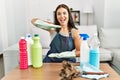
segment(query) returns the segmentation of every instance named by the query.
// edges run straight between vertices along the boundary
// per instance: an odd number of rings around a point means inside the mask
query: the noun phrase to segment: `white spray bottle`
[[[80,48],[80,67],[82,68],[87,64],[89,63],[89,49],[87,41],[87,38],[89,38],[88,34],[80,34],[81,39],[82,37],[82,42]]]

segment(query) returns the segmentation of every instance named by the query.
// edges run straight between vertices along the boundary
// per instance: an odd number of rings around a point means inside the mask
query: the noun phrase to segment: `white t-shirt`
[[[51,42],[56,35],[58,33],[56,31],[52,34],[51,35]],[[68,32],[68,34],[66,34],[59,32],[59,34],[61,34],[63,36],[69,37],[70,36]],[[73,38],[73,35],[75,28],[72,28],[71,31],[71,35]]]

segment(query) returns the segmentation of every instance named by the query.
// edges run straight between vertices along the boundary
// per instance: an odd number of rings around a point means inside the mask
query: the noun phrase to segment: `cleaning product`
[[[99,47],[100,43],[98,39],[97,34],[94,34],[91,40],[89,46],[90,44],[90,53],[89,57],[90,55],[89,63],[98,69],[99,69],[100,60],[100,56]]]
[[[28,58],[28,65],[32,65],[31,52],[31,45],[33,44],[33,40],[31,36],[31,34],[27,34],[26,36],[27,46]]]
[[[42,66],[43,65],[42,58],[42,47],[40,43],[40,39],[38,34],[35,34],[33,40],[34,42],[31,47],[31,51],[32,61],[32,65],[34,68],[38,68]]]
[[[81,45],[80,48],[80,66],[82,69],[85,65],[89,63],[89,49],[87,41],[87,38],[89,38],[88,34],[80,34],[80,36],[82,39]]]
[[[20,69],[27,69],[28,67],[28,61],[27,48],[27,43],[24,37],[21,37],[20,41],[19,42],[19,54],[20,58],[19,56],[20,61],[18,62],[20,62],[19,67],[20,65]]]

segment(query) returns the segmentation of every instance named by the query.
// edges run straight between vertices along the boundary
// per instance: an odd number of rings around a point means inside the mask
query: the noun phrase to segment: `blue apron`
[[[71,35],[67,37],[62,35],[58,33],[57,33],[55,37],[53,39],[50,45],[50,49],[47,54],[45,58],[44,57],[43,62],[47,62],[45,63],[50,62],[48,63],[53,62],[58,63],[63,61],[64,60],[72,62],[76,62],[76,59],[74,58],[52,58],[48,57],[49,54],[54,53],[59,53],[67,51],[73,51],[71,50],[75,49],[74,43],[73,39]]]

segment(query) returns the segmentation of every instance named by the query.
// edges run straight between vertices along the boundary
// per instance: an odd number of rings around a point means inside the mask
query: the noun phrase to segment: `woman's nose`
[[[62,15],[61,13],[60,17],[64,17],[63,13]]]

